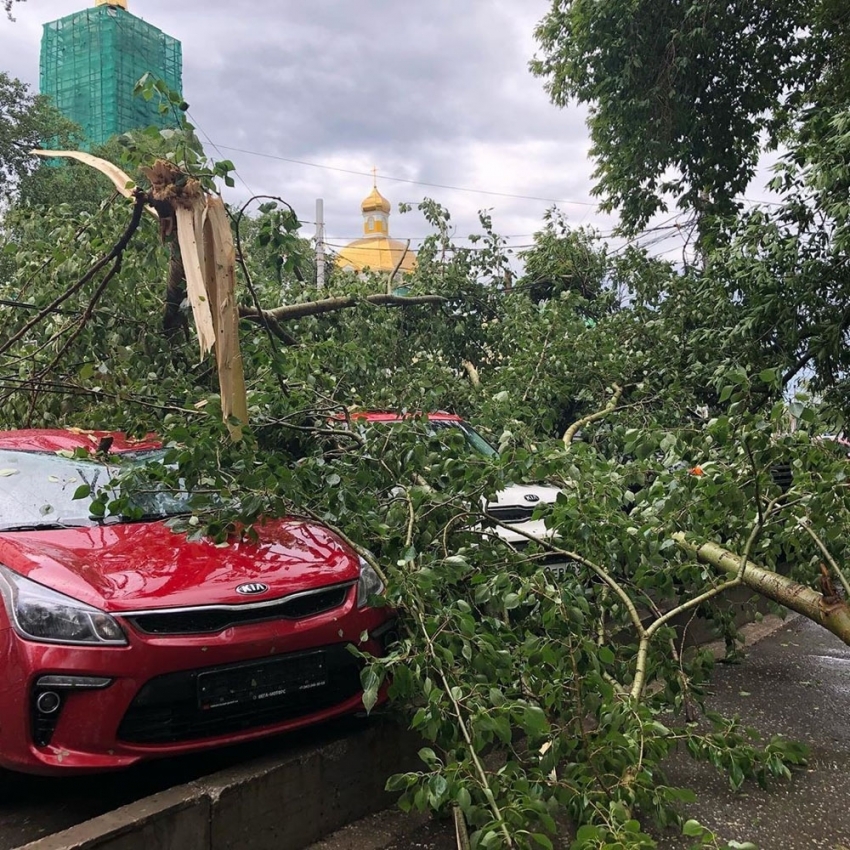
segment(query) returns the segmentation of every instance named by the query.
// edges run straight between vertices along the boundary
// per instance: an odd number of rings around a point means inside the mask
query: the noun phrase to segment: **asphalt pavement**
[[[811,750],[808,766],[795,770],[791,781],[778,781],[767,791],[748,781],[738,793],[730,790],[728,780],[705,764],[698,764],[682,754],[665,765],[671,782],[692,788],[699,798],[682,813],[697,819],[725,840],[750,841],[762,850],[850,850],[850,648],[820,627],[801,617],[772,630],[753,623],[747,630],[752,641],[741,664],[720,664],[716,669],[708,706],[727,715],[737,714],[767,737],[777,734],[808,744]],[[314,845],[312,850],[453,850],[456,846],[450,823],[388,811],[356,823]],[[661,850],[685,850],[692,842],[672,832],[657,835]],[[556,846],[569,848],[570,836],[564,834]]]
[[[822,628],[801,617],[790,624],[754,645],[743,664],[720,666],[714,681],[710,707],[727,714],[737,714],[767,737],[776,734],[807,743],[811,749],[808,765],[794,773],[791,782],[777,782],[766,792],[751,782],[735,794],[724,777],[688,759],[678,759],[670,772],[672,779],[694,789],[699,800],[687,813],[725,838],[752,842],[763,850],[850,850],[850,648]],[[672,842],[661,846],[688,847],[687,842]]]

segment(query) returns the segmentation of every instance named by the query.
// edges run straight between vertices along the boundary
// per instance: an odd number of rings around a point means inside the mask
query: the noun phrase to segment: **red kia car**
[[[66,773],[121,768],[145,759],[189,752],[266,736],[361,710],[360,663],[349,646],[378,655],[392,625],[390,610],[368,604],[382,589],[378,575],[333,533],[318,524],[292,519],[270,520],[257,528],[259,540],[239,539],[220,546],[208,540],[192,541],[165,526],[167,516],[187,511],[179,495],[144,492],[144,520],[89,516],[90,498],[73,498],[83,484],[95,493],[128,465],[162,462],[164,452],[155,441],[133,442],[119,433],[33,430],[0,433],[0,767],[35,773]]]

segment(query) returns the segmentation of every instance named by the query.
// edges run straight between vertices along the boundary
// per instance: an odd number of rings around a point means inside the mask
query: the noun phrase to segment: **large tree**
[[[62,116],[46,96],[32,94],[27,84],[0,71],[0,202],[10,200],[21,178],[34,172],[41,162],[30,154],[31,150],[42,146],[47,142],[67,146],[79,138],[79,128]]]
[[[294,217],[268,205],[249,228],[237,211],[232,218],[241,272],[239,334],[251,416],[238,441],[231,439],[211,357],[198,358],[193,331],[164,336],[161,317],[164,282],[175,256],[158,246],[169,198],[206,187],[228,164],[210,166],[183,144],[181,158],[152,164],[138,190],[91,215],[65,206],[20,209],[12,269],[0,283],[0,424],[123,428],[159,431],[170,448],[157,485],[190,490],[193,512],[174,531],[228,540],[265,516],[294,515],[321,520],[349,539],[386,579],[388,600],[399,612],[400,638],[388,657],[363,669],[364,702],[371,707],[387,674],[393,696],[432,745],[422,750],[423,770],[393,779],[406,804],[454,812],[460,836],[470,831],[477,846],[549,847],[556,812],[578,824],[575,848],[655,846],[647,827],[681,826],[680,804],[690,796],[662,779],[663,758],[682,742],[693,757],[728,772],[733,785],[787,775],[804,753],[785,741],[756,742],[733,719],[701,714],[711,663],[683,639],[692,614],[714,622],[733,648],[735,632],[724,594],[745,587],[802,612],[850,642],[850,610],[835,590],[846,578],[850,508],[844,460],[828,453],[819,438],[828,425],[811,405],[794,408],[802,427],[789,434],[776,364],[789,358],[741,329],[766,323],[759,287],[770,287],[770,263],[796,256],[761,251],[759,232],[774,243],[782,235],[751,219],[735,237],[750,250],[713,252],[705,274],[686,274],[633,250],[616,257],[589,234],[544,226],[529,256],[528,275],[511,289],[504,288],[507,252],[486,216],[471,248],[451,245],[447,213],[434,204],[422,204],[437,232],[420,253],[407,297],[388,294],[393,281],[337,277],[319,297],[309,279],[287,278],[287,258],[298,254]],[[500,446],[499,458],[470,456],[461,440],[434,434],[416,418],[394,430],[332,429],[353,405],[409,410],[448,408],[464,412]],[[549,533],[515,548],[497,538],[485,501],[512,482],[555,481],[563,492],[556,504],[539,510]],[[120,481],[97,510],[121,511]],[[609,292],[622,280],[631,295],[617,306]],[[838,141],[821,168],[841,168]],[[802,191],[819,180],[789,172]],[[839,201],[826,179],[824,207]],[[156,202],[160,226],[140,208]],[[554,559],[567,567],[556,574],[545,568]],[[689,832],[712,841],[697,824]],[[792,476],[774,473],[790,463]]]
[[[541,54],[531,62],[532,71],[543,79],[553,102],[562,107],[574,100],[588,105],[593,157],[597,160],[597,191],[605,208],[620,210],[624,230],[637,231],[670,202],[703,215],[731,215],[739,208],[736,200],[749,185],[762,152],[784,140],[808,107],[832,89],[833,81],[847,87],[840,71],[849,27],[842,3],[831,0],[750,0],[678,2],[667,0],[555,0],[535,31]]]

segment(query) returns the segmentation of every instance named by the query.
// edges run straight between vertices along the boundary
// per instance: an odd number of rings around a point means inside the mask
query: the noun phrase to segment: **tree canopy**
[[[667,167],[688,161],[674,194],[714,218],[698,264],[677,266],[631,244],[615,248],[550,211],[519,266],[485,212],[468,246],[452,243],[448,210],[427,199],[419,207],[434,228],[400,297],[387,279],[334,273],[318,293],[294,213],[282,199],[257,199],[257,208],[230,209],[246,408],[238,423],[225,416],[214,354],[199,355],[184,252],[171,227],[177,190],[209,201],[234,164],[208,161],[190,126],[134,133],[111,151],[136,184],[93,205],[51,204],[51,178],[27,201],[22,180],[3,221],[0,302],[0,427],[96,427],[160,433],[168,450],[158,485],[189,491],[193,514],[174,522],[174,533],[209,536],[225,545],[266,516],[292,515],[323,522],[344,537],[382,574],[400,622],[400,638],[383,659],[363,659],[364,704],[371,709],[383,686],[426,742],[421,770],[390,779],[406,806],[450,813],[475,847],[552,847],[552,834],[569,829],[576,848],[653,848],[684,827],[697,846],[744,847],[685,820],[691,793],[663,781],[665,758],[676,747],[729,776],[732,786],[788,778],[807,753],[791,741],[757,738],[738,720],[713,714],[705,701],[713,659],[688,641],[688,622],[698,616],[738,651],[729,591],[742,588],[803,614],[850,643],[847,461],[828,439],[846,423],[849,120],[838,87],[818,88],[839,61],[833,38],[788,27],[801,8],[790,2],[751,5],[746,33],[732,27],[733,6],[705,3],[684,19],[680,6],[642,5],[636,18],[615,0],[554,4],[542,36],[552,56],[595,57],[587,97],[607,97],[644,68],[643,58],[624,79],[621,64],[632,41],[674,48],[664,93],[698,123],[679,123],[637,164],[637,128],[657,129],[652,104],[637,107],[626,133],[612,101],[594,115],[594,133],[622,134],[623,151],[611,144],[611,184],[600,184],[631,229],[657,208]],[[541,481],[559,486],[557,502],[535,509],[548,534],[508,546],[486,505],[510,484]],[[777,141],[794,130],[776,182],[780,203],[744,213],[733,202],[764,131]],[[470,419],[499,449],[496,457],[473,455],[457,435],[435,433],[418,413],[452,409]],[[792,80],[807,66],[806,111],[764,114],[774,65]],[[728,76],[737,95],[707,103],[717,81],[702,65],[742,56],[748,39],[763,52],[753,67]],[[721,164],[710,159],[719,139],[708,117],[715,108],[741,131]],[[390,409],[410,415],[391,430],[364,426],[349,415],[358,408]],[[90,509],[103,517],[121,509],[121,480]],[[683,55],[696,65],[700,107],[686,100]],[[817,21],[837,11],[824,1]],[[803,376],[809,392],[788,391]]]
[[[589,125],[598,181],[596,187],[604,208],[618,210],[625,230],[639,230],[658,212],[666,210],[669,200],[702,216],[734,216],[763,151],[790,139],[811,117],[810,111],[846,88],[847,17],[835,0],[744,0],[727,3],[702,0],[693,3],[611,0],[555,0],[535,32],[541,53],[531,63],[532,71],[543,80],[554,104],[564,106],[573,100],[590,106]]]
[[[46,96],[30,94],[28,85],[0,71],[0,202],[9,200],[14,194],[19,180],[37,170],[41,162],[31,156],[30,151],[40,146],[48,139],[53,139],[61,146],[66,146],[79,138],[78,128],[60,114]]]

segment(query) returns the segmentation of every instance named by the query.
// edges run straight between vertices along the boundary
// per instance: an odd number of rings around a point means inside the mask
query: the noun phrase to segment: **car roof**
[[[420,412],[400,413],[381,411],[351,411],[348,416],[354,420],[363,420],[371,422],[396,422],[415,418],[421,415],[429,420],[459,422],[463,421],[461,416],[441,411],[424,413]],[[333,418],[341,419],[345,419],[345,415],[339,414]]]
[[[95,453],[104,438],[113,438],[107,450],[111,453],[119,453],[140,450],[161,448],[161,443],[151,434],[139,439],[128,437],[122,432],[70,428],[66,429],[27,429],[0,431],[0,449],[16,451],[48,452],[71,451],[81,448]]]

